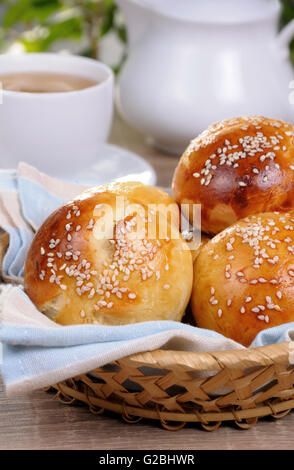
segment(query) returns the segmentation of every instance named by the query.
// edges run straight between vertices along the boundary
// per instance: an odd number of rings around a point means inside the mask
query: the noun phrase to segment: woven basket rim
[[[135,423],[144,418],[160,421],[164,428],[170,430],[179,430],[188,422],[199,422],[206,431],[216,430],[223,421],[233,421],[240,429],[248,429],[256,424],[259,418],[270,415],[276,419],[285,417],[294,406],[294,345],[292,341],[260,347],[207,352],[160,350],[149,351],[124,357],[109,364],[111,368],[106,370],[102,367],[55,385],[56,396],[62,403],[70,405],[82,402],[88,405],[91,412],[98,415],[107,410],[120,414],[129,423]],[[139,385],[141,389],[128,388],[131,383]],[[171,387],[178,387],[173,392]],[[143,365],[149,369],[143,370]]]
[[[294,364],[294,345],[291,341],[252,348],[211,351],[207,352],[164,350],[160,349],[138,353],[122,358],[125,361],[143,365],[147,364],[150,366],[162,368],[172,366],[179,366],[191,369],[196,369],[200,371],[216,371],[227,367],[231,369],[247,368],[259,366],[268,366],[275,363],[280,364]]]

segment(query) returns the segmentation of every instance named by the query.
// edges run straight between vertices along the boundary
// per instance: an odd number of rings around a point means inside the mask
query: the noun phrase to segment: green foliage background
[[[281,26],[282,27],[284,26],[290,21],[294,18],[294,0],[280,0],[282,5]],[[294,64],[294,37],[290,45],[290,51],[292,63]]]
[[[5,47],[12,42],[18,42],[22,44],[27,52],[41,52],[50,50],[57,43],[64,40],[77,43],[84,41],[86,45],[81,54],[96,58],[99,54],[99,40],[112,30],[122,42],[127,42],[125,26],[117,18],[118,9],[113,0],[0,0],[0,8],[4,6],[4,13],[0,22],[0,49]],[[282,5],[281,28],[294,18],[294,0],[280,0]],[[292,61],[294,65],[294,38],[290,45]]]
[[[99,40],[109,32],[114,32],[122,42],[126,42],[126,31],[124,26],[117,18],[117,7],[113,0],[0,0],[0,6],[4,10],[0,27],[0,47],[4,47],[13,42],[18,42],[22,44],[27,52],[42,52],[50,50],[55,43],[66,40],[76,42],[83,41],[87,48],[81,51],[81,54],[97,58],[98,54]]]

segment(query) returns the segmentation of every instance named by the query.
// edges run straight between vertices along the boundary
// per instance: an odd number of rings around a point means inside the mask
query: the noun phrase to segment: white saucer
[[[114,145],[104,143],[97,150],[97,163],[88,168],[86,168],[77,174],[70,177],[70,180],[82,184],[94,185],[108,183],[114,181],[137,181],[149,185],[156,185],[156,175],[154,169],[143,159],[134,153]]]

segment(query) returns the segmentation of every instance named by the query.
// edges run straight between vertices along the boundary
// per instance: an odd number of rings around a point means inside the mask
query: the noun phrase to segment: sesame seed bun
[[[30,248],[25,265],[24,285],[25,291],[40,311],[62,325],[85,323],[115,325],[154,320],[181,320],[190,298],[193,272],[191,251],[175,226],[164,212],[164,207],[173,204],[172,211],[178,214],[178,207],[174,200],[164,191],[137,183],[116,183],[91,189],[57,210],[46,220],[37,233]],[[166,221],[167,235],[162,238],[158,229],[160,216]],[[118,196],[127,209],[132,207],[128,213],[116,214]],[[112,234],[104,238],[97,237],[99,230],[106,227]],[[155,235],[149,236],[147,225],[155,220]],[[113,220],[105,218],[106,206],[112,208],[114,216]],[[161,203],[159,210],[147,211],[147,205]],[[134,232],[139,226],[140,237],[133,238]],[[142,212],[133,204],[139,204],[143,208]]]
[[[246,346],[250,345],[257,333],[264,329],[294,321],[294,213],[275,213],[253,215],[238,222],[217,235],[203,247],[194,264],[194,277],[191,301],[192,311],[198,327],[214,330]]]
[[[192,224],[192,204],[202,204],[202,230],[207,233],[216,234],[240,219],[253,214],[270,211],[286,211],[294,208],[294,126],[282,121],[259,116],[245,117],[231,119],[214,124],[192,141],[181,158],[174,175],[172,186],[173,196],[179,204],[187,204],[189,209],[186,210]]]
[[[9,243],[9,234],[0,228],[0,274],[2,271],[2,265],[3,259],[7,250]]]

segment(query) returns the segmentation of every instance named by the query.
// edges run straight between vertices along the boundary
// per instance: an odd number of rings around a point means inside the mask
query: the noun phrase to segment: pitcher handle
[[[276,39],[276,45],[282,54],[285,59],[288,59],[290,53],[289,49],[289,45],[291,41],[294,37],[294,19],[292,19],[281,31],[278,35]]]

